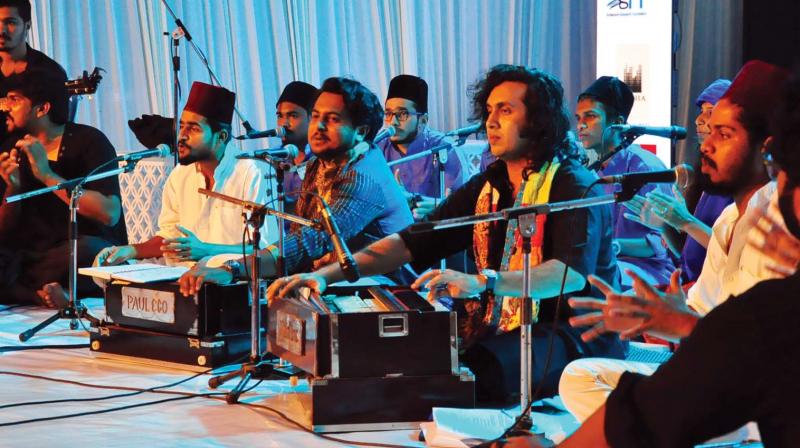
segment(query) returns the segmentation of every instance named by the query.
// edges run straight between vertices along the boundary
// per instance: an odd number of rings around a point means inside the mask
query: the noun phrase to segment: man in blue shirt
[[[603,159],[608,157],[602,164],[598,172],[599,176],[615,175],[633,172],[665,170],[665,166],[656,156],[637,145],[630,145],[607,157],[620,144],[622,137],[619,132],[612,130],[609,126],[626,123],[634,102],[634,97],[630,88],[616,77],[604,76],[596,80],[579,96],[575,114],[579,139],[586,150],[594,150]],[[654,284],[667,284],[674,267],[660,236],[659,232],[634,221],[624,218],[627,209],[621,204],[614,204],[614,236],[613,247],[617,255],[622,273],[630,269]],[[640,189],[639,194],[644,195],[655,190],[667,195],[673,196],[668,184],[649,184]],[[623,287],[629,287],[631,282],[627,275],[623,275]],[[609,193],[613,191],[613,187],[607,187]]]
[[[297,157],[291,161],[298,170],[286,172],[284,179],[284,191],[287,197],[287,211],[293,211],[302,182],[302,176],[306,170],[301,165],[312,155],[308,143],[307,132],[312,108],[319,91],[313,85],[300,81],[293,81],[284,88],[276,104],[276,110],[277,126],[284,127],[284,134],[281,140],[281,146],[293,145],[297,147],[299,152]]]
[[[377,143],[388,163],[448,143],[445,135],[428,127],[428,85],[423,79],[410,75],[398,75],[391,80],[384,110],[384,125],[395,127],[395,135]],[[391,169],[396,179],[406,191],[406,196],[416,219],[423,219],[440,200],[439,167],[434,165],[432,154],[411,161],[396,165]],[[457,188],[463,183],[461,162],[455,152],[449,148],[444,162],[446,191],[451,191]]]

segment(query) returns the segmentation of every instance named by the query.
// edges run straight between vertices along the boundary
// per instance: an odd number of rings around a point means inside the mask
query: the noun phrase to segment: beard
[[[733,167],[731,175],[729,176],[730,180],[715,182],[711,180],[710,176],[701,170],[703,160],[707,165],[716,170],[718,165],[712,160],[701,155],[699,164],[700,168],[696,171],[698,187],[703,191],[710,194],[725,196],[732,196],[745,187],[752,185],[752,180],[753,176],[748,171],[748,167],[752,166],[752,158],[760,156],[758,152],[754,152],[750,157],[737,166]]]
[[[409,132],[402,140],[399,139],[395,141],[391,142],[396,145],[399,144],[407,145],[413,142],[417,137],[419,133],[419,126],[417,126],[414,130],[410,131]]]
[[[15,49],[25,42],[24,39],[24,34],[19,34],[16,36],[12,36],[5,34],[1,35],[3,43],[0,47],[0,51],[9,52]]]
[[[212,158],[212,154],[208,151],[198,152],[192,152],[190,147],[183,145],[179,144],[179,148],[186,148],[190,150],[189,154],[185,156],[179,156],[178,163],[185,166],[196,162],[209,160]]]

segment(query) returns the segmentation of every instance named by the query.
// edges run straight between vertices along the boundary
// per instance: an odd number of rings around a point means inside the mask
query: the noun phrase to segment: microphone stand
[[[522,237],[523,267],[522,304],[520,330],[520,374],[520,391],[521,413],[516,425],[527,430],[532,427],[531,410],[529,404],[532,392],[532,308],[530,271],[531,240],[536,230],[536,215],[547,214],[561,211],[578,209],[630,200],[643,185],[638,182],[622,182],[622,190],[616,193],[589,198],[509,208],[498,212],[414,224],[409,228],[412,233],[425,232],[477,224],[478,223],[503,220],[508,221],[516,219]]]
[[[239,205],[250,211],[250,216],[246,223],[253,228],[252,245],[253,251],[250,258],[251,338],[251,346],[249,362],[242,364],[241,368],[235,371],[212,377],[208,382],[209,388],[214,389],[235,377],[241,377],[240,381],[226,396],[226,403],[231,404],[237,403],[246,386],[252,378],[267,378],[274,370],[274,366],[264,360],[263,352],[261,346],[261,332],[262,326],[261,305],[265,288],[261,288],[260,269],[260,229],[263,225],[265,216],[270,215],[303,225],[318,229],[322,227],[317,222],[269,208],[260,204],[236,198],[199,187],[199,193],[228,202]]]
[[[172,145],[175,150],[173,157],[173,165],[177,165],[179,156],[178,155],[177,148],[179,113],[180,91],[181,90],[179,77],[180,65],[179,44],[180,34],[174,33],[172,35],[172,45],[170,49],[172,53],[172,67],[173,89],[173,114],[174,118],[173,125],[173,140]],[[182,27],[179,27],[179,31],[185,35],[186,35]]]
[[[70,319],[70,329],[75,331],[78,327],[77,319],[87,318],[93,325],[100,321],[87,313],[89,312],[77,296],[77,255],[78,225],[77,218],[78,202],[83,193],[83,185],[93,181],[115,176],[132,171],[137,161],[133,160],[118,168],[85,177],[68,180],[52,186],[8,197],[5,202],[10,203],[60,190],[70,191],[69,211],[70,219],[68,230],[69,248],[69,268],[68,289],[69,301],[67,305],[39,324],[19,334],[19,340],[24,343],[37,333],[59,319]]]
[[[292,166],[287,161],[265,155],[258,159],[271,165],[276,173],[277,189],[278,197],[277,199],[278,211],[282,214],[276,215],[278,224],[278,238],[279,258],[277,261],[277,270],[281,277],[288,275],[285,264],[285,227],[284,229],[285,220],[283,215],[285,211],[285,200],[284,181],[286,171],[290,170]]]
[[[623,135],[620,144],[616,146],[613,150],[609,152],[587,167],[590,171],[597,171],[601,169],[604,163],[616,154],[629,146],[641,135],[633,133],[627,133]]]
[[[191,35],[186,27],[183,23],[177,16],[169,5],[166,0],[161,0],[167,11],[174,21],[179,30],[185,37],[187,41],[198,57],[201,62],[205,67],[212,82],[218,85],[222,85],[212,69],[205,55],[194,42]],[[179,59],[177,56],[178,38],[174,39],[175,51],[175,55],[173,59],[173,74],[176,87],[179,87],[177,75],[179,68]],[[234,111],[241,122],[247,134],[255,132],[251,125],[244,117],[236,105],[234,105]],[[178,113],[177,88],[174,94],[174,109],[176,120],[175,125],[177,129]],[[177,137],[177,132],[174,133]]]
[[[394,166],[416,160],[431,155],[433,165],[438,173],[439,181],[439,194],[437,206],[446,198],[445,177],[445,166],[441,161],[443,153],[449,149],[463,145],[467,137],[462,137],[457,140],[457,143],[447,143],[419,152],[419,153],[404,157],[387,163],[390,168]],[[446,269],[446,259],[440,260],[440,270]]]

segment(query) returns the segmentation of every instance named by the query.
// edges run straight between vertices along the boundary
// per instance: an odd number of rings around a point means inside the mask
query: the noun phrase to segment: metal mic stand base
[[[40,331],[56,321],[60,319],[70,319],[70,329],[75,331],[78,327],[77,319],[86,319],[92,324],[96,324],[100,321],[89,314],[87,308],[81,304],[73,307],[70,303],[58,311],[47,319],[33,327],[19,334],[19,341],[24,342],[30,339]]]
[[[208,385],[210,389],[215,389],[226,382],[236,377],[241,377],[239,382],[226,396],[226,401],[229,405],[238,403],[239,399],[245,388],[251,379],[257,379],[259,380],[270,379],[276,375],[281,375],[277,372],[272,364],[263,360],[256,362],[251,362],[243,364],[240,369],[229,373],[213,377],[209,380]]]

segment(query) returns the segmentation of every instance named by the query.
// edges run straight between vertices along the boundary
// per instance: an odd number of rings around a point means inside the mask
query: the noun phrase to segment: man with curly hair
[[[455,271],[434,269],[421,276],[412,286],[429,289],[428,300],[439,300],[454,307],[459,313],[462,360],[475,373],[478,399],[485,403],[505,402],[514,396],[519,384],[520,360],[519,339],[522,254],[517,223],[503,221],[422,233],[412,233],[407,229],[382,239],[354,256],[363,275],[389,272],[408,262],[420,270],[433,266],[442,258],[472,247],[480,275],[471,275]],[[473,86],[473,118],[485,124],[492,153],[500,159],[455,191],[428,216],[430,220],[462,217],[502,210],[515,206],[577,199],[585,194],[590,197],[600,195],[600,188],[585,191],[595,177],[578,162],[567,137],[569,122],[563,105],[563,88],[557,79],[541,70],[509,65],[497,65]],[[618,285],[619,275],[611,248],[611,210],[608,205],[589,208],[539,216],[532,244],[532,280],[537,322],[533,327],[533,381],[547,394],[553,394],[561,370],[569,361],[585,354],[623,357],[624,348],[615,336],[585,344],[565,320],[574,313],[565,303],[547,299],[558,297],[566,267],[565,292],[591,293],[583,277],[592,273]],[[278,300],[304,285],[321,292],[331,283],[342,279],[342,271],[333,263],[316,272],[278,279],[269,287],[268,298]],[[548,338],[553,335],[552,353],[548,353]]]

